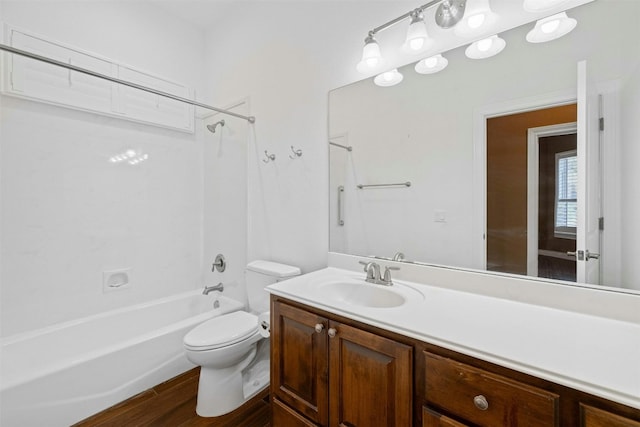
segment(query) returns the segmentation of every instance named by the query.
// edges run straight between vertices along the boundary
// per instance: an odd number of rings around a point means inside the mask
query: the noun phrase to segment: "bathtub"
[[[5,427],[47,427],[68,426],[194,367],[185,357],[182,340],[185,334],[196,325],[215,316],[242,309],[243,304],[225,297],[212,294],[205,296],[198,290],[120,309],[8,337],[2,340],[0,358],[0,426]],[[219,299],[221,307],[213,309],[214,299]]]

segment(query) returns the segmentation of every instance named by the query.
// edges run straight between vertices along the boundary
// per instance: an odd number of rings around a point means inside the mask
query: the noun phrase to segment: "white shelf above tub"
[[[194,107],[178,101],[52,65],[16,55],[5,54],[3,63],[2,94],[127,120],[190,133],[194,133]],[[172,81],[98,55],[5,24],[5,39],[10,46],[117,78],[189,99],[193,99],[193,91],[186,85]]]

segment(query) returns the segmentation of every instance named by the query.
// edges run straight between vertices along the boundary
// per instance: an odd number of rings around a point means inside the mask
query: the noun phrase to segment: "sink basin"
[[[380,308],[388,308],[401,306],[406,303],[406,298],[392,287],[387,287],[380,285],[370,284],[363,281],[362,283],[358,282],[331,282],[320,285],[321,291],[326,298],[332,299],[358,306]]]

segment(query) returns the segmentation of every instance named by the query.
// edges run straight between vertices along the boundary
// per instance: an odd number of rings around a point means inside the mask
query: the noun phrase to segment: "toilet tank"
[[[249,311],[259,313],[269,310],[269,294],[264,288],[269,285],[301,274],[300,268],[296,267],[269,261],[257,260],[249,263],[246,268],[245,273],[245,280],[249,306]]]

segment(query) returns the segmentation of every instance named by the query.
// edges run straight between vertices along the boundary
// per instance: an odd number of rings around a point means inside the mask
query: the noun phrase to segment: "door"
[[[391,427],[412,425],[412,396],[413,392],[412,357],[412,347],[397,342],[338,322],[331,321],[329,330],[330,372],[330,426],[378,427],[387,426]]]
[[[319,425],[328,425],[328,391],[327,376],[328,358],[327,335],[325,329],[329,321],[325,318],[317,315],[276,301],[272,306],[271,345],[271,392],[273,397],[283,402]],[[278,414],[283,415],[281,410]]]
[[[578,185],[577,220],[576,239],[577,281],[582,283],[599,284],[600,268],[600,142],[599,100],[594,84],[589,77],[587,62],[582,60],[578,65],[578,89],[577,98],[578,102],[577,121]]]

